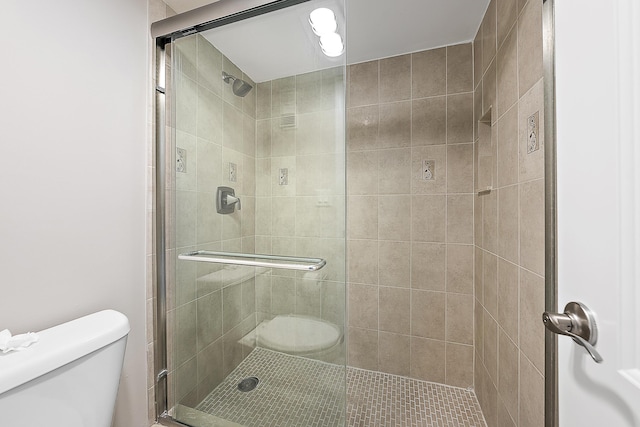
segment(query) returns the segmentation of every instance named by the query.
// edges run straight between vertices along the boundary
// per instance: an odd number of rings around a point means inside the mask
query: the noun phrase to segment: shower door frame
[[[155,415],[158,422],[168,426],[184,426],[169,415],[168,396],[166,289],[167,262],[165,249],[167,227],[166,212],[167,134],[166,100],[167,94],[166,68],[167,62],[166,48],[175,40],[228,24],[307,2],[312,0],[222,0],[151,24],[151,35],[155,42],[155,84],[154,90],[155,124],[155,222],[154,236],[156,263],[156,281],[155,285],[156,301],[154,308],[154,361]]]
[[[544,111],[544,146],[545,224],[545,312],[556,312],[558,299],[557,238],[557,190],[556,186],[557,174],[556,143],[555,74],[555,21],[554,16],[555,0],[542,0],[543,48]],[[545,427],[559,427],[558,396],[558,335],[545,330],[545,362],[544,383],[545,387],[544,412]]]

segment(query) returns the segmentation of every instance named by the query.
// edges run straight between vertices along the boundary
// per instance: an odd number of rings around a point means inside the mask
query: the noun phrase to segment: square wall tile
[[[381,150],[379,153],[379,165],[378,180],[379,178],[378,188],[379,194],[409,194],[411,189],[411,148]]]
[[[378,334],[377,330],[372,330],[350,327],[348,341],[348,365],[358,368],[370,370],[378,370]]]
[[[545,328],[540,320],[541,313],[545,310],[545,284],[543,278],[524,269],[520,269],[520,311],[519,315],[520,331],[520,350],[533,364],[539,371],[543,372],[545,359],[544,350]]]
[[[378,245],[377,241],[369,240],[349,240],[347,243],[348,280],[351,282],[366,284],[378,284]]]
[[[483,250],[477,246],[474,246],[474,290],[475,298],[482,304],[484,301],[483,296],[484,292],[483,275]]]
[[[486,70],[496,54],[497,40],[497,31],[496,0],[491,0],[486,11],[481,25],[482,29],[482,39],[483,61],[483,69]]]
[[[447,193],[474,193],[474,167],[473,163],[474,153],[474,146],[471,144],[456,144],[447,146]]]
[[[473,387],[474,383],[473,376],[473,357],[474,347],[471,345],[466,345],[451,343],[446,343],[446,376],[445,383],[452,386],[466,388]]]
[[[476,299],[474,304],[474,349],[476,353],[480,359],[484,359],[484,310],[480,302]]]
[[[410,270],[411,252],[411,243],[409,242],[379,241],[379,263],[379,285],[384,286],[409,288],[411,280]]]
[[[349,196],[348,201],[347,230],[347,237],[350,239],[378,239],[378,196],[353,196]]]
[[[446,286],[447,292],[451,292],[472,295],[473,291],[474,255],[474,247],[470,245],[447,244],[447,284]]]
[[[484,311],[484,319],[483,317],[484,329],[483,334],[484,346],[483,350],[484,354],[484,365],[486,368],[491,382],[496,385],[498,381],[497,372],[498,374],[498,365],[497,367],[498,359],[498,326],[493,317],[486,311]]]
[[[509,339],[507,335],[500,331],[499,334],[498,366],[499,364],[498,381],[498,391],[505,406],[512,418],[517,418],[518,413],[519,361],[519,354],[518,347]]]
[[[411,332],[412,336],[442,340],[445,340],[445,330],[446,294],[442,292],[422,291],[412,290],[411,295]]]
[[[492,191],[488,194],[481,195],[481,198],[483,203],[482,212],[482,248],[488,251],[495,253],[497,252],[498,230],[498,216],[497,195],[497,191]]]
[[[347,109],[347,151],[370,150],[379,148],[378,140],[379,118],[379,105],[361,106]]]
[[[392,148],[407,147],[411,146],[411,124],[412,122],[411,101],[398,102],[379,104],[378,144],[380,148]]]
[[[257,119],[267,119],[272,117],[271,106],[271,81],[267,81],[269,82],[258,83],[256,89],[257,94],[256,95],[257,98],[256,103],[256,113]]]
[[[443,95],[446,93],[446,48],[439,48],[411,54],[412,66],[412,95],[414,99],[419,98]]]
[[[518,107],[513,107],[499,119],[497,124],[498,158],[497,166],[498,172],[498,186],[501,187],[514,184],[518,182]]]
[[[411,130],[411,146],[433,145],[444,144],[448,141],[446,133],[447,129],[447,106],[447,98],[443,96],[413,100],[412,105]]]
[[[483,98],[482,107],[483,116],[490,109],[494,108],[496,112],[492,114],[492,122],[496,121],[498,117],[497,113],[496,94],[497,87],[496,72],[496,61],[494,60],[489,64],[482,81],[482,94]]]
[[[442,244],[413,242],[411,253],[411,288],[414,289],[440,291],[445,291],[445,285],[446,246]]]
[[[211,142],[222,143],[223,115],[223,103],[221,98],[203,87],[199,87],[197,103],[198,112],[196,120],[197,122],[197,136]]]
[[[544,180],[542,179],[521,184],[520,185],[520,265],[538,274],[543,275],[545,267],[545,261],[544,256],[545,252],[544,221]]]
[[[520,396],[519,405],[519,426],[524,427],[530,427],[539,426],[544,424],[544,378],[524,355],[520,352],[520,387],[519,392]]]
[[[453,195],[447,196],[447,243],[464,243],[473,244],[473,195],[468,195]]]
[[[447,293],[446,300],[446,341],[451,342],[473,345],[473,316],[474,304],[472,295],[466,295]]]
[[[379,367],[380,371],[396,375],[407,376],[410,374],[410,337],[406,335],[402,335],[384,332],[379,332],[379,347],[378,351],[379,363]]]
[[[409,335],[410,331],[410,307],[411,291],[406,289],[383,287],[379,287],[379,331],[393,332],[400,334]]]
[[[498,290],[497,273],[497,256],[485,251],[483,255],[483,284],[484,294],[483,296],[485,309],[495,318],[497,318]]]
[[[517,32],[514,28],[506,38],[504,43],[498,51],[497,58],[497,113],[499,117],[510,108],[518,101],[518,89],[517,46]]]
[[[380,86],[380,102],[389,102],[411,99],[411,54],[403,55],[379,60]]]
[[[511,186],[502,188],[498,190],[498,234],[499,238],[498,243],[498,255],[512,262],[517,263],[519,259],[519,233],[518,229],[519,225],[518,185]]]
[[[447,144],[458,143],[468,143],[473,142],[473,93],[465,93],[463,94],[451,95],[447,96]]]
[[[543,49],[542,36],[542,3],[536,2],[528,2],[524,8],[518,20],[518,68],[519,92],[520,96],[524,95],[543,75],[543,66],[542,53]]]
[[[446,356],[445,344],[443,341],[428,339],[424,339],[416,337],[411,337],[411,366],[410,373],[412,377],[425,381],[444,383],[446,379],[445,374],[445,368]]]
[[[465,92],[469,92],[473,90],[473,47],[472,43],[466,43],[446,47],[447,63],[447,94],[451,94]]]
[[[258,120],[256,123],[256,156],[259,158],[265,158],[269,161],[271,156],[272,136],[272,123],[271,119],[266,119],[264,120]]]
[[[349,78],[348,105],[351,107],[376,104],[379,102],[379,60],[349,66]]]
[[[206,140],[198,139],[196,151],[187,152],[187,160],[190,154],[196,158],[196,169],[195,173],[196,179],[196,184],[198,191],[215,192],[217,187],[223,180],[223,170],[222,149],[220,145],[207,142]],[[238,165],[239,160],[234,160]],[[182,175],[177,173],[177,176]]]
[[[446,205],[446,197],[437,195],[417,195],[412,197],[411,208],[412,215],[411,220],[411,238],[413,241],[432,242],[445,242],[446,217],[445,213]]]
[[[411,196],[407,195],[385,195],[378,198],[378,236],[379,240],[409,241],[412,235],[411,224],[407,219],[411,214],[412,205]]]
[[[361,328],[374,329],[378,329],[378,287],[374,286],[364,285],[349,283],[349,326]]]
[[[296,98],[296,80],[294,76],[272,80],[271,94],[272,118],[278,118],[284,116],[294,115],[296,112],[295,104]]]
[[[482,25],[478,31],[474,39],[473,44],[473,69],[474,89],[477,93],[478,88],[481,88],[482,79],[483,73],[484,75],[482,48]]]
[[[518,344],[519,319],[519,270],[518,266],[500,258],[498,261],[498,314],[497,319],[498,323],[514,343]]]
[[[347,188],[348,194],[361,195],[378,195],[378,151],[363,151],[361,152],[350,152],[347,156]]]
[[[515,24],[518,12],[518,0],[497,0],[497,44],[499,48],[502,45],[509,32]]]

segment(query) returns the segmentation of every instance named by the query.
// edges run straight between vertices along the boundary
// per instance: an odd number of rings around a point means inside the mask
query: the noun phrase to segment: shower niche
[[[497,180],[497,137],[496,130],[492,121],[492,108],[490,107],[485,113],[477,122],[477,129],[478,135],[475,152],[476,158],[476,175],[475,180],[476,184],[476,191],[478,195],[483,195],[488,194],[493,190]]]

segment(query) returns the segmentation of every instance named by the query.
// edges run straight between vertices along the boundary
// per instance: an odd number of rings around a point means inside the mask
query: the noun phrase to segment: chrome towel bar
[[[200,250],[178,255],[178,259],[182,260],[226,264],[273,268],[293,270],[312,271],[317,271],[326,265],[325,259],[259,254],[253,254],[229,252],[218,252],[212,251]]]

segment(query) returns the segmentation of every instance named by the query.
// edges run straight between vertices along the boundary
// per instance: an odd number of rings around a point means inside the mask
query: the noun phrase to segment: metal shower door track
[[[154,39],[179,38],[225,25],[310,1],[311,0],[277,0],[273,1],[257,0],[219,0],[219,1],[152,23],[151,28],[151,35]]]

